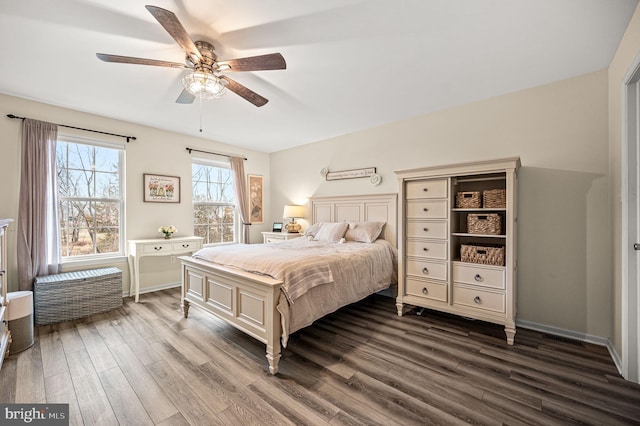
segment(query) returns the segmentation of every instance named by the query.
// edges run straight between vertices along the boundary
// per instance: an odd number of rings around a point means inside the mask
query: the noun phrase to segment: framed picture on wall
[[[143,173],[144,193],[144,202],[175,203],[180,203],[180,177]]]
[[[249,174],[247,183],[249,196],[250,222],[253,224],[257,224],[264,223],[264,208],[263,201],[264,197],[263,176]]]

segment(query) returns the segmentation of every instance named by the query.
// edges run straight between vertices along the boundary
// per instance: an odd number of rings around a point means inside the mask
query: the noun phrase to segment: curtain
[[[17,250],[19,290],[33,290],[33,279],[38,276],[58,273],[60,269],[59,230],[57,216],[56,153],[57,137],[57,125],[30,119],[24,119],[22,127],[21,166],[18,221]]]
[[[230,157],[230,162],[234,180],[234,184],[236,195],[236,202],[240,215],[242,223],[242,228],[241,243],[250,244],[250,216],[249,205],[246,194],[247,194],[244,170],[244,159],[240,157]]]

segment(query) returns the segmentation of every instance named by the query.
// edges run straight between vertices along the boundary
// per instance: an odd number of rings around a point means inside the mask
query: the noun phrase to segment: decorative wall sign
[[[264,208],[263,201],[264,197],[263,176],[248,174],[248,182],[247,184],[249,192],[250,214],[250,222],[253,224],[257,224],[264,223]]]
[[[143,174],[144,192],[144,202],[176,203],[180,203],[180,177],[151,174]]]
[[[376,171],[376,167],[366,168],[332,172],[328,171],[325,176],[326,181],[358,178],[364,178],[372,176]]]

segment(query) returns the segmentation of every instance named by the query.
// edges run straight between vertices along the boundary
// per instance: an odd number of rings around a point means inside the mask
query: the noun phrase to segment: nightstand
[[[263,237],[263,241],[265,244],[289,240],[303,236],[303,233],[297,233],[275,232],[262,232]]]

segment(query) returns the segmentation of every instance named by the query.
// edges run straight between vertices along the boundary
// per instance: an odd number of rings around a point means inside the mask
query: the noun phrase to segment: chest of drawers
[[[396,303],[399,315],[403,315],[404,304],[437,310],[504,325],[508,344],[513,344],[515,334],[516,292],[515,280],[516,272],[516,174],[520,164],[518,158],[397,171],[400,198],[399,207],[399,283]],[[505,190],[507,202],[505,208],[460,208],[456,206],[456,193],[461,192],[480,192],[497,189]],[[461,245],[497,245],[505,248],[505,263],[501,265],[488,265],[461,261]],[[502,222],[502,233],[493,235],[474,234],[472,229],[468,229],[467,222],[469,214],[490,214],[498,214]]]

